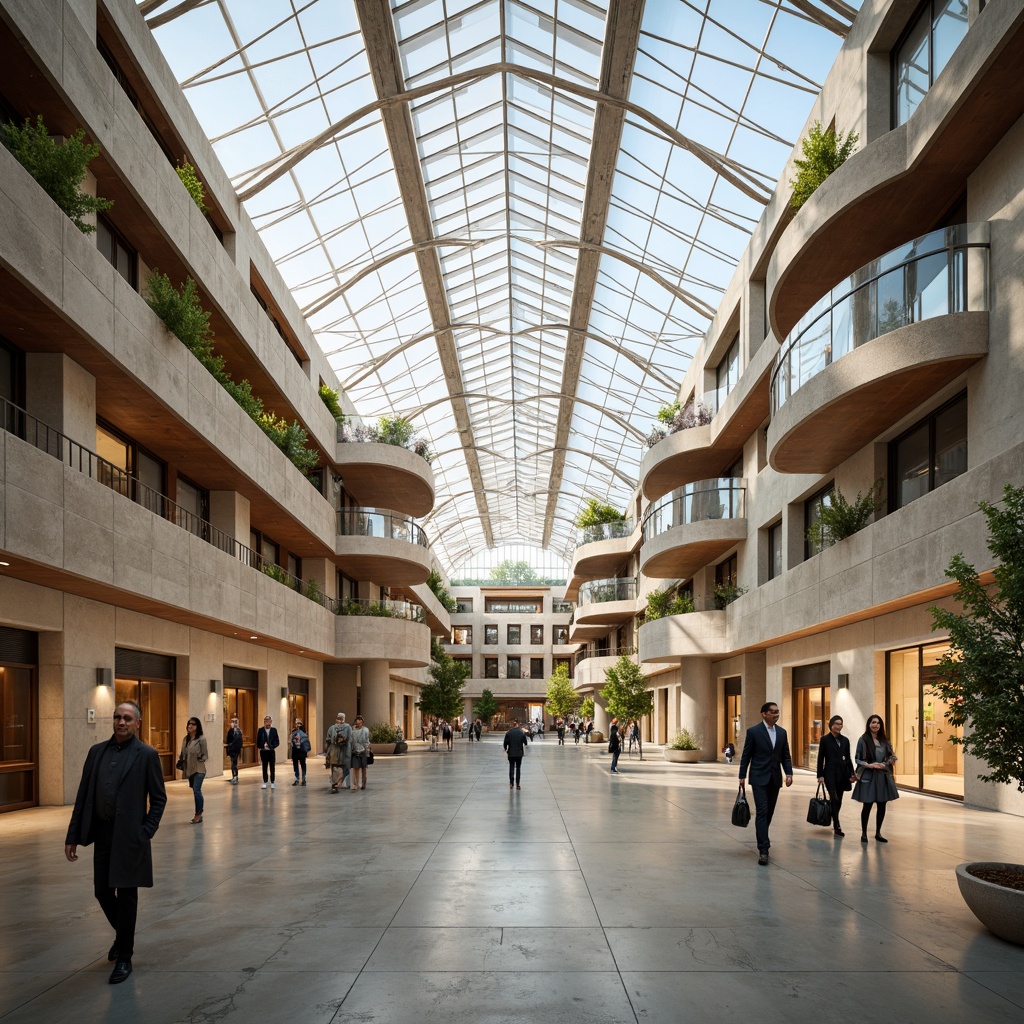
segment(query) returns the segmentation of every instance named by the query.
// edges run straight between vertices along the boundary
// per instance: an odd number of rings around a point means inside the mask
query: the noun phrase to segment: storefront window
[[[2,744],[0,748],[0,810],[5,811],[36,804],[36,701],[35,672],[31,668],[0,665],[0,704],[3,713]]]
[[[165,779],[172,779],[175,758],[173,719],[173,681],[124,678],[120,676],[115,679],[115,704],[131,701],[139,705],[141,712],[141,723],[138,734],[141,741],[155,748],[159,754]]]
[[[818,748],[830,714],[830,661],[793,667],[794,734],[791,749],[794,765],[804,768],[816,769]]]

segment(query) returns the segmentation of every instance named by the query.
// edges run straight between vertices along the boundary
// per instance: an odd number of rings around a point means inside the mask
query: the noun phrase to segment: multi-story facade
[[[575,553],[569,596],[580,593],[579,628],[608,627],[590,649],[636,646],[656,696],[649,735],[663,741],[682,725],[702,734],[705,759],[738,740],[766,700],[779,701],[798,765],[813,768],[817,742],[831,714],[844,715],[847,734],[857,736],[870,712],[885,716],[899,759],[901,785],[1024,814],[1020,794],[978,781],[979,766],[963,758],[928,680],[946,645],[931,627],[930,605],[952,603],[945,568],[957,551],[984,571],[992,568],[979,500],[999,502],[1004,484],[1024,479],[1024,432],[1019,414],[1024,354],[1024,260],[1024,83],[1018,71],[1024,47],[1024,9],[1021,4],[866,0],[808,120],[860,135],[856,152],[795,213],[789,206],[792,158],[754,234],[678,394],[693,423],[653,445],[643,459],[633,523],[611,536],[584,540]],[[823,551],[807,537],[832,489],[852,500],[878,483],[878,506],[867,528]],[[645,619],[649,596],[656,589],[691,598],[696,611]],[[600,601],[584,603],[585,587],[593,587]],[[581,688],[596,681],[577,672]]]
[[[187,717],[199,716],[215,750],[230,715],[239,714],[251,762],[256,726],[268,712],[284,731],[299,716],[316,739],[339,708],[410,729],[433,633],[448,633],[448,614],[426,586],[432,556],[418,522],[434,505],[433,473],[419,454],[386,444],[341,443],[337,422],[319,395],[322,384],[338,390],[337,380],[252,226],[135,5],[127,0],[70,0],[42,6],[29,0],[3,0],[0,9],[0,101],[4,121],[43,118],[51,134],[70,136],[80,127],[101,147],[87,186],[115,202],[88,235],[78,230],[6,148],[0,148],[0,674],[5,724],[0,766],[0,809],[71,801],[87,747],[108,733],[114,704],[131,698],[142,706],[144,739],[156,747],[170,776]],[[154,267],[178,284],[194,278],[227,369],[280,417],[302,425],[320,456],[320,469],[305,476],[154,313],[141,294]],[[185,156],[205,183],[207,214],[200,211],[174,169]]]
[[[553,719],[544,706],[549,678],[560,663],[573,673],[578,645],[569,640],[572,605],[564,599],[564,588],[543,586],[496,586],[454,586],[451,593],[457,602],[457,609],[451,616],[451,643],[445,646],[447,653],[467,666],[469,671],[463,692],[466,717],[474,719],[473,705],[486,688],[492,692],[500,706],[492,724],[497,728],[512,720],[551,723]]]

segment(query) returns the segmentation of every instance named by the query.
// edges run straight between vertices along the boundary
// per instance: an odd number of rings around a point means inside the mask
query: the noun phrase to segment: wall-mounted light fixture
[[[849,685],[849,674],[843,673],[838,675],[838,689],[848,689]]]
[[[113,687],[113,669],[98,667],[96,670],[96,685],[102,687]]]
[[[210,679],[210,694],[216,694],[218,690],[221,680],[217,679]]]
[[[287,699],[289,691],[287,686],[281,687],[281,699]]]

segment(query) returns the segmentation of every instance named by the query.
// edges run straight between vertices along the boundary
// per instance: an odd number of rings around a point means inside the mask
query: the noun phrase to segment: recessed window
[[[903,124],[912,115],[966,35],[968,28],[968,0],[927,0],[919,9],[893,53],[893,119],[896,126]]]
[[[521,644],[521,625],[507,625],[507,644],[512,646]]]
[[[543,625],[531,625],[530,630],[530,645],[543,645],[544,641],[544,629]]]
[[[773,579],[782,575],[783,568],[782,553],[782,523],[781,521],[768,528],[767,532],[768,564],[768,579]]]
[[[452,645],[472,645],[472,626],[457,626],[452,628]]]
[[[137,254],[135,250],[114,227],[106,217],[98,214],[96,229],[97,248],[114,268],[133,289],[137,289]]]
[[[895,511],[964,473],[968,469],[967,394],[963,393],[906,432],[890,444],[890,510]]]
[[[831,494],[835,483],[830,481],[827,485],[805,501],[804,508],[805,560],[811,558],[823,549],[821,543],[811,539],[811,530],[819,521],[822,508],[831,505]]]
[[[544,657],[535,657],[530,659],[530,679],[544,679]]]
[[[738,382],[739,374],[739,337],[738,333],[727,351],[725,356],[716,368],[716,384],[715,401],[716,411],[720,409],[725,399]]]
[[[521,679],[521,659],[518,657],[510,657],[507,658],[507,670],[506,675],[508,679]]]
[[[485,678],[492,679],[498,679],[498,658],[494,657],[488,657],[484,659],[485,674]]]
[[[569,627],[565,625],[555,625],[553,628],[553,645],[564,645],[569,643]]]
[[[496,624],[492,625],[484,625],[484,645],[497,645],[498,641],[498,628]]]

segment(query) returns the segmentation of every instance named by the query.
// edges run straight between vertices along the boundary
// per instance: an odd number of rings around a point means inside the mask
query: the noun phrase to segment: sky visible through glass
[[[503,544],[526,544],[546,567],[568,560],[577,538],[573,521],[589,496],[626,510],[657,409],[673,397],[805,121],[850,22],[835,0],[653,0],[609,6],[608,0],[207,0],[194,5],[148,0],[139,5],[263,240],[357,410],[366,418],[407,415],[435,450],[436,507],[424,524],[440,563],[451,573],[498,558]],[[607,189],[596,172],[603,163],[613,172]],[[700,160],[686,139],[712,152]]]

